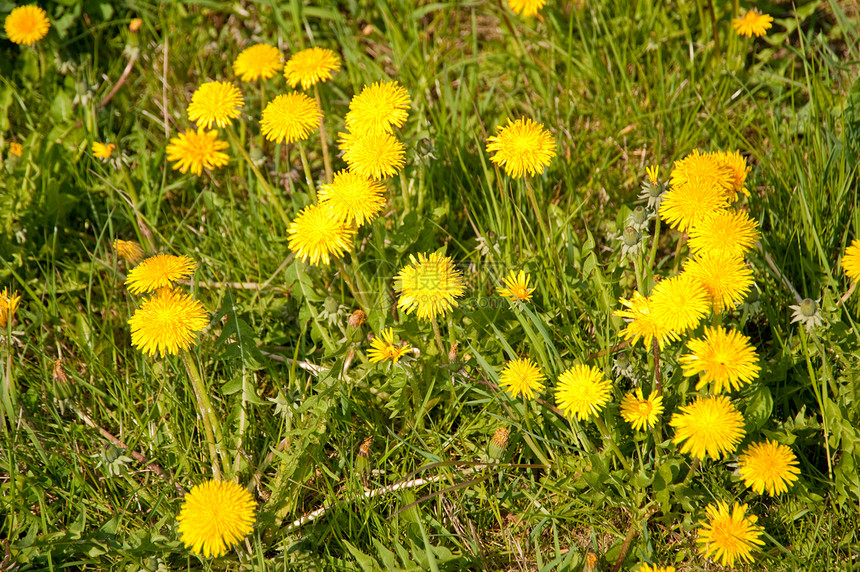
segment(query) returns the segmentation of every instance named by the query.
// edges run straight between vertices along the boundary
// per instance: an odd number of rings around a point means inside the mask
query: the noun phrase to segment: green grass
[[[754,41],[735,36],[733,2],[710,2],[592,1],[579,8],[551,2],[537,19],[524,19],[497,2],[265,2],[107,3],[75,1],[44,4],[54,25],[47,38],[27,49],[0,39],[0,285],[22,294],[21,306],[0,345],[3,384],[0,454],[0,536],[7,566],[14,570],[473,569],[581,570],[592,551],[602,571],[652,562],[688,570],[721,569],[696,553],[696,532],[707,504],[719,500],[746,502],[767,533],[748,570],[855,569],[857,557],[860,369],[857,294],[838,304],[849,285],[838,262],[860,228],[857,196],[860,119],[858,12],[850,2],[760,3],[776,20],[768,35]],[[686,482],[691,460],[668,441],[636,440],[617,408],[632,381],[614,370],[622,321],[613,314],[636,287],[633,267],[617,240],[651,164],[667,179],[673,162],[694,150],[739,150],[753,167],[741,207],[761,224],[761,247],[748,256],[758,293],[722,320],[750,336],[763,366],[759,379],[732,396],[746,420],[747,443],[767,437],[792,445],[802,476],[786,495],[756,496],[733,472],[732,460],[708,461]],[[242,48],[258,41],[280,46],[286,55],[313,45],[333,48],[345,67],[320,89],[332,151],[351,97],[372,81],[396,78],[412,95],[410,118],[398,135],[407,144],[407,166],[389,183],[385,214],[359,231],[358,252],[345,266],[360,273],[371,297],[367,323],[358,330],[345,324],[357,302],[335,267],[305,266],[289,251],[286,224],[257,177],[234,148],[229,166],[197,177],[174,172],[164,153],[169,138],[190,127],[185,111],[195,87],[210,79],[233,81],[232,61]],[[152,251],[190,255],[199,265],[189,288],[213,318],[192,349],[223,429],[229,477],[250,488],[259,504],[254,532],[221,560],[200,559],[183,546],[175,524],[183,492],[213,476],[213,465],[190,379],[179,357],[151,358],[132,347],[127,321],[140,303],[123,285],[128,268],[111,250],[113,239],[137,240]],[[612,400],[602,416],[634,473],[626,472],[593,423],[566,420],[541,403],[510,399],[493,387],[505,362],[521,354],[534,358],[549,378],[541,399],[552,405],[557,376],[577,362],[597,366],[613,381]],[[445,364],[429,324],[397,311],[392,279],[413,254],[442,249],[458,263],[469,285],[459,307],[440,321],[444,343],[458,345],[454,364]],[[247,106],[232,128],[244,146],[262,151],[261,169],[290,220],[312,199],[296,149],[259,143],[260,104],[287,89],[279,77],[262,88],[242,83]],[[531,179],[539,209],[532,208],[525,188],[491,164],[484,143],[508,117],[538,120],[552,132],[559,153],[543,175]],[[669,416],[696,393],[676,364],[685,344],[675,342],[660,355],[666,403],[662,439],[670,438]],[[421,353],[392,368],[367,362],[367,335],[389,326]],[[686,250],[679,233],[664,227],[645,281],[673,275]],[[518,309],[494,294],[503,274],[524,267],[537,288],[532,302]],[[808,333],[791,320],[794,292],[819,301],[827,325]],[[640,344],[628,350],[633,375],[650,388],[654,361]],[[511,428],[511,442],[500,461],[486,466],[488,444],[498,426]],[[92,141],[115,142],[123,159],[103,162],[91,157]],[[314,178],[324,177],[318,136],[306,143]],[[136,58],[125,82],[105,106],[100,106],[131,59]],[[295,528],[291,523],[324,506],[324,514]],[[396,490],[383,488],[420,478],[430,482]],[[144,20],[137,38],[126,27],[134,16]],[[22,143],[23,157],[11,157],[10,142]],[[367,468],[358,450],[370,438]]]

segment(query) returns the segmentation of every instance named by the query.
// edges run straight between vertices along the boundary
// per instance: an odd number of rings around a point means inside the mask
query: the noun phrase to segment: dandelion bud
[[[644,207],[640,206],[642,205],[636,207],[629,217],[633,225],[641,225],[647,221],[647,213]]]
[[[265,158],[263,151],[261,147],[254,146],[250,149],[249,154],[253,163],[258,166],[264,162]]]
[[[68,383],[68,377],[63,366],[63,358],[59,358],[54,361],[52,371],[52,376],[55,383],[55,388],[56,396],[60,399],[68,399],[72,397],[72,388],[70,383]]]
[[[806,297],[799,305],[793,305],[789,308],[793,310],[791,323],[800,322],[805,326],[807,332],[811,332],[815,328],[821,326],[826,322],[820,311],[820,307],[818,301]]]
[[[585,557],[585,562],[583,568],[583,572],[596,572],[597,568],[598,556],[593,552],[588,551]]]
[[[350,315],[347,321],[348,326],[354,328],[358,328],[364,323],[366,319],[366,315],[361,309],[357,309]]]
[[[751,288],[746,297],[744,303],[749,305],[755,303],[759,301],[760,295],[756,288]]]
[[[635,246],[639,243],[640,239],[640,233],[631,226],[627,226],[624,231],[622,239],[625,246],[631,248]]]
[[[63,360],[62,358],[58,358],[54,361],[52,373],[54,381],[60,383],[66,383],[68,380],[67,374],[65,372],[62,364]]]
[[[488,457],[493,460],[498,460],[502,458],[507,448],[509,439],[510,431],[504,427],[499,427],[495,432],[491,441],[488,447]]]
[[[338,301],[332,296],[327,296],[323,304],[324,309],[327,314],[332,314],[336,313],[339,307]]]
[[[373,440],[373,436],[366,438],[359,447],[358,453],[355,459],[355,467],[357,472],[362,473],[367,473],[370,467],[370,462],[369,458],[370,454],[370,448]]]
[[[128,28],[131,33],[137,33],[143,23],[141,18],[135,18],[130,21]]]
[[[813,299],[807,298],[801,302],[800,307],[800,313],[805,317],[810,317],[814,315],[818,310],[818,305]]]
[[[454,343],[451,347],[449,352],[448,357],[449,362],[454,362],[457,360],[458,354],[458,343]]]

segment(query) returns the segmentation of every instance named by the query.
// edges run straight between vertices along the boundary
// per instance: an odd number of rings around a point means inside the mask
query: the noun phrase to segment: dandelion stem
[[[697,456],[691,464],[690,469],[683,482],[684,485],[687,485],[694,475],[698,469],[700,465],[700,460]]]
[[[680,237],[677,242],[674,256],[673,271],[672,270],[673,275],[678,273],[678,269],[680,265],[680,258],[681,252],[683,245],[686,241],[687,236],[684,232]]]
[[[327,348],[331,352],[335,352],[335,347],[328,334],[319,322],[319,318],[318,314],[308,298],[308,292],[305,291],[305,285],[302,281],[304,264],[298,263],[296,266],[296,270],[303,296],[315,325]]]
[[[551,235],[546,222],[541,214],[541,210],[539,209],[534,191],[529,181],[528,177],[524,177],[527,194],[534,210],[535,217],[536,217],[547,242],[551,242]]]
[[[308,186],[310,196],[315,204],[317,203],[316,191],[311,170],[304,147],[303,143],[300,139],[297,144],[299,150],[305,176],[306,182]]]
[[[442,340],[439,326],[435,316],[431,316],[431,322],[437,346],[440,352],[443,363],[446,364],[448,363],[448,357],[447,352],[444,348]]]
[[[845,303],[846,300],[852,295],[856,288],[857,284],[856,282],[852,282],[850,287],[845,293],[839,300],[835,305],[838,306]]]
[[[354,298],[366,315],[369,315],[369,308],[364,298],[364,291],[358,288],[343,263],[342,259],[338,258],[334,258],[334,261],[344,281],[347,285],[353,295]]]
[[[214,411],[212,404],[198,368],[194,360],[187,351],[182,351],[180,354],[193,388],[198,408],[198,412],[202,420],[210,453],[210,459],[212,466],[214,479],[222,479],[219,457],[223,460],[229,473],[229,462],[225,452],[222,447],[223,439],[219,420]]]
[[[654,390],[657,395],[658,396],[662,395],[662,379],[659,358],[659,342],[655,337],[652,341],[652,348],[654,363]]]
[[[124,182],[128,191],[129,196],[135,208],[137,207],[138,203],[138,196],[136,190],[132,181],[125,166],[120,159],[118,162],[119,163]]]
[[[636,282],[636,289],[640,294],[645,295],[644,286],[645,288],[642,274],[641,255],[638,254],[633,256],[634,268],[634,274]]]
[[[632,468],[626,458],[621,452],[608,430],[603,420],[599,416],[595,416],[594,419],[595,423],[603,434],[610,448],[616,456],[626,471],[632,475]]]
[[[358,257],[355,251],[355,247],[353,244],[353,249],[351,252],[351,266],[353,271],[353,275],[357,289],[361,297],[359,301],[360,305],[363,305],[362,309],[368,317],[369,316],[370,304],[366,296],[370,292],[364,284],[358,262]]]
[[[333,178],[333,173],[324,123],[324,117],[323,113],[320,93],[317,85],[315,83],[314,88],[315,98],[320,114],[319,130],[325,171],[326,183],[331,183]]]
[[[829,430],[825,404],[822,390],[826,390],[826,384],[822,378],[821,390],[817,385],[815,372],[810,357],[808,346],[808,337],[805,328],[799,328],[801,344],[802,345],[811,387],[821,412],[826,454],[828,469],[828,477],[832,482],[833,476],[832,470],[831,455],[829,445]]]
[[[722,61],[718,27],[717,20],[713,3],[713,0],[707,0],[713,35],[715,47],[716,57],[715,61],[720,62]]]
[[[236,149],[238,149],[249,167],[256,176],[258,187],[262,189],[270,205],[272,205],[281,217],[285,225],[289,226],[291,222],[289,217],[283,208],[273,190],[267,182],[243,146],[239,142],[231,129],[227,129],[228,136]]]
[[[618,557],[610,572],[619,572],[622,566],[631,544],[637,533],[636,524],[635,520],[631,518],[630,526],[626,534]]]
[[[13,421],[17,404],[17,395],[12,374],[13,361],[12,356],[12,336],[11,332],[12,326],[12,316],[10,311],[7,320],[5,336],[6,348],[6,361],[4,374],[2,382],[2,394],[3,408],[9,419],[9,427],[14,430],[15,422]],[[3,426],[5,432],[6,426],[4,421]]]
[[[653,274],[654,264],[656,259],[656,255],[661,231],[661,220],[658,215],[655,222],[655,226],[654,235],[652,241],[652,246],[651,251],[648,262],[648,268]]]

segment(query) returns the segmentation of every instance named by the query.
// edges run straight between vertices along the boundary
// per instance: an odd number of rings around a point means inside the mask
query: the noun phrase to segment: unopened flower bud
[[[353,328],[357,328],[361,326],[366,320],[366,315],[361,309],[357,309],[350,315],[347,321],[348,326]]]
[[[585,562],[583,568],[583,572],[596,572],[598,559],[597,555],[596,553],[588,551],[585,557]]]
[[[449,352],[448,357],[449,362],[453,362],[457,360],[458,354],[458,346],[459,344],[455,342],[451,347],[451,348]]]
[[[488,457],[493,460],[498,460],[502,458],[507,448],[510,433],[508,429],[504,427],[499,427],[495,432],[488,447]]]
[[[639,232],[635,230],[631,225],[625,228],[623,235],[623,242],[628,248],[632,248],[638,244],[640,240],[640,236]]]
[[[265,158],[262,148],[255,146],[253,146],[250,150],[249,154],[253,163],[257,165],[261,164]]]
[[[632,212],[630,216],[632,223],[636,225],[640,225],[647,221],[647,213],[644,207],[640,205],[635,208]]]
[[[362,443],[359,448],[358,453],[355,459],[355,467],[357,472],[362,473],[367,473],[370,467],[370,462],[369,458],[370,454],[370,448],[374,437],[367,437]]]
[[[818,304],[813,300],[809,298],[805,298],[800,304],[800,313],[805,317],[810,317],[814,315],[818,310]]]
[[[339,307],[338,301],[332,296],[327,296],[324,301],[323,305],[324,309],[327,314],[335,314]]]
[[[52,374],[58,398],[65,399],[72,397],[72,390],[71,386],[68,382],[68,377],[63,366],[63,358],[58,358],[53,362]]]

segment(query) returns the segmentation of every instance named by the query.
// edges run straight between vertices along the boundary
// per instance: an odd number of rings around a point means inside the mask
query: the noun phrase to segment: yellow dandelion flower
[[[318,196],[321,205],[329,207],[334,216],[339,220],[349,225],[361,226],[375,218],[385,204],[384,185],[353,172],[347,171],[340,171],[334,175],[333,183],[321,186]]]
[[[642,388],[638,388],[628,393],[622,400],[620,408],[621,416],[632,426],[634,430],[644,430],[655,426],[663,412],[664,408],[662,403],[663,399],[661,395],[656,395],[653,391],[646,400],[643,396]]]
[[[515,301],[529,301],[532,293],[535,289],[534,287],[529,287],[530,276],[521,269],[517,274],[512,269],[503,280],[504,287],[497,287],[497,293],[501,296],[506,297]]]
[[[508,362],[499,377],[499,386],[506,389],[509,394],[515,398],[519,395],[529,399],[533,398],[535,392],[542,390],[544,386],[542,383],[546,378],[537,365],[531,359],[517,359]]]
[[[129,23],[128,28],[131,33],[138,33],[144,21],[138,17],[132,19]]]
[[[490,159],[495,163],[503,167],[508,175],[515,178],[523,177],[527,171],[530,176],[542,173],[556,154],[555,142],[550,134],[541,124],[526,118],[522,118],[515,121],[508,120],[508,124],[500,130],[497,136],[490,136],[487,140],[486,152],[496,152]]]
[[[329,208],[319,205],[311,205],[304,208],[288,228],[289,240],[288,246],[304,262],[309,262],[314,265],[321,263],[326,265],[330,263],[331,258],[339,258],[347,251],[351,249],[355,230],[348,227],[334,216]]]
[[[777,495],[788,490],[788,486],[797,480],[800,471],[797,465],[798,461],[793,451],[787,446],[774,441],[766,441],[762,443],[751,444],[740,456],[738,466],[739,473],[746,486],[761,494],[766,490],[771,495]]]
[[[514,13],[523,16],[530,17],[536,15],[540,9],[546,5],[546,0],[508,0],[508,6],[510,6]]]
[[[370,361],[375,363],[389,360],[395,363],[405,354],[411,351],[412,347],[408,345],[397,345],[394,340],[394,335],[392,327],[381,331],[380,336],[376,336],[371,342],[371,349],[367,351]]]
[[[196,262],[186,255],[176,256],[165,254],[159,254],[149,258],[130,271],[125,283],[130,291],[135,294],[145,293],[171,286],[173,282],[190,277],[196,269]]]
[[[411,102],[409,92],[395,80],[388,82],[378,82],[364,87],[361,92],[353,97],[350,103],[349,110],[345,117],[346,128],[352,133],[372,133],[385,132],[392,133],[394,127],[402,127],[406,122]]]
[[[676,572],[676,568],[673,566],[659,566],[645,563],[640,565],[636,572]]]
[[[119,256],[123,258],[129,265],[136,265],[144,257],[144,252],[139,243],[132,241],[127,241],[119,239],[114,239],[113,246]]]
[[[761,13],[760,11],[754,9],[746,12],[743,17],[733,19],[732,25],[738,35],[750,38],[754,35],[757,37],[763,36],[772,26],[773,19],[770,15]]]
[[[295,88],[299,83],[306,90],[318,83],[324,82],[331,78],[340,68],[340,58],[332,50],[316,47],[297,52],[287,62],[284,68],[284,75],[291,87]]]
[[[711,504],[705,509],[709,520],[697,530],[697,543],[701,544],[698,551],[706,557],[711,557],[724,566],[733,567],[736,560],[752,562],[751,550],[764,544],[760,537],[763,531],[756,523],[758,518],[753,515],[746,515],[747,505],[736,503],[730,508],[727,503],[720,502],[715,505]]]
[[[760,370],[757,354],[750,344],[750,339],[739,332],[734,330],[729,331],[719,326],[714,328],[705,328],[705,338],[689,340],[686,347],[693,353],[682,356],[679,360],[685,376],[701,375],[696,386],[697,391],[713,382],[713,393],[719,393],[726,389],[738,390],[741,386],[751,383],[757,376]]]
[[[718,153],[702,153],[697,149],[685,157],[674,162],[673,169],[670,180],[672,189],[680,189],[687,185],[695,183],[708,187],[716,187],[723,190],[726,200],[730,199],[734,196],[735,173],[726,161],[720,158]]]
[[[535,16],[542,7],[546,4],[546,0],[508,0],[508,3],[512,11],[517,14],[527,17]]]
[[[700,281],[685,272],[674,277],[663,280],[654,287],[650,297],[651,314],[656,322],[678,334],[696,327],[707,314],[710,309],[710,297]]]
[[[93,156],[100,159],[107,159],[111,156],[113,151],[116,147],[116,144],[108,143],[94,142],[92,145]]]
[[[356,136],[348,136],[341,138],[344,143],[344,158],[351,171],[368,178],[379,180],[395,175],[404,165],[405,146],[391,134],[384,132],[377,132]]]
[[[225,127],[234,119],[240,116],[240,109],[245,104],[242,94],[233,84],[226,82],[213,81],[202,84],[192,96],[191,102],[187,110],[189,120],[197,123],[198,128],[204,128],[208,129],[214,124],[221,128]]]
[[[728,207],[728,200],[723,189],[712,184],[699,181],[695,181],[679,187],[673,188],[665,192],[659,207],[659,216],[673,228],[683,232],[687,231],[715,213],[724,210]]]
[[[614,312],[618,316],[628,320],[627,326],[619,333],[627,340],[631,340],[631,345],[635,345],[639,339],[643,339],[646,349],[650,351],[654,338],[658,341],[659,347],[663,348],[667,341],[677,340],[678,336],[665,324],[655,319],[653,315],[651,301],[648,297],[643,296],[635,290],[631,299],[619,299],[619,303],[628,309]]]
[[[691,251],[696,254],[703,252],[716,251],[721,251],[736,257],[741,257],[751,250],[760,237],[757,222],[746,213],[741,211],[723,210],[711,214],[689,229],[689,246]]]
[[[15,44],[24,45],[31,45],[40,40],[46,35],[50,28],[50,23],[46,11],[36,5],[28,5],[14,8],[8,15],[5,21],[5,30],[9,40]]]
[[[270,141],[278,143],[284,142],[289,143],[307,139],[311,132],[319,126],[322,115],[314,100],[302,93],[281,94],[268,103],[262,114],[261,125],[263,135]]]
[[[686,272],[700,281],[709,294],[714,311],[718,313],[735,307],[745,298],[753,283],[752,272],[745,264],[742,258],[721,252],[703,252],[686,265]]]
[[[714,155],[718,162],[729,168],[732,176],[729,200],[734,201],[739,193],[749,196],[749,192],[745,187],[747,175],[749,174],[750,168],[747,164],[745,159],[738,151],[732,152],[718,152]]]
[[[556,402],[561,410],[570,417],[576,416],[580,420],[586,420],[598,414],[609,400],[610,383],[599,369],[584,365],[576,365],[563,372],[559,377],[559,383],[555,391]]]
[[[238,55],[233,64],[234,73],[243,81],[248,82],[264,79],[269,79],[275,76],[283,67],[283,56],[276,47],[265,44],[256,44],[245,49]]]
[[[149,355],[162,354],[175,354],[187,349],[196,342],[195,333],[201,331],[208,323],[207,314],[201,303],[190,296],[178,290],[165,287],[160,289],[151,297],[145,300],[128,322],[130,326],[132,345]]]
[[[410,254],[410,264],[401,269],[395,278],[394,289],[401,294],[397,307],[409,314],[415,313],[419,319],[432,319],[440,315],[444,315],[457,305],[456,299],[465,293],[465,284],[462,274],[454,265],[452,259],[437,252],[427,255],[420,253],[416,256]]]
[[[238,543],[253,530],[256,504],[251,494],[244,487],[232,482],[215,480],[211,480],[194,487],[186,494],[177,521],[183,544],[193,552],[208,558],[221,556],[232,546]]]
[[[10,293],[8,289],[4,287],[2,291],[0,291],[0,327],[5,328],[9,322],[13,320],[15,312],[17,311],[21,297],[13,291]]]
[[[23,147],[21,143],[15,142],[11,142],[9,149],[10,154],[20,158],[23,154]]]
[[[670,424],[676,431],[673,442],[677,444],[685,442],[681,449],[681,453],[691,453],[695,458],[703,459],[706,455],[713,459],[733,453],[745,433],[743,417],[725,395],[713,397],[699,398],[693,403],[680,408],[680,412],[673,415]]]
[[[219,140],[217,130],[206,131],[202,126],[196,131],[188,131],[180,133],[177,137],[171,138],[166,150],[168,161],[176,163],[171,167],[185,174],[190,170],[194,175],[201,176],[203,168],[211,170],[226,165],[229,161],[229,156],[222,151],[229,146],[227,142]]]
[[[847,277],[853,282],[860,282],[860,239],[855,239],[850,246],[846,248],[845,252],[841,260],[841,265]]]

